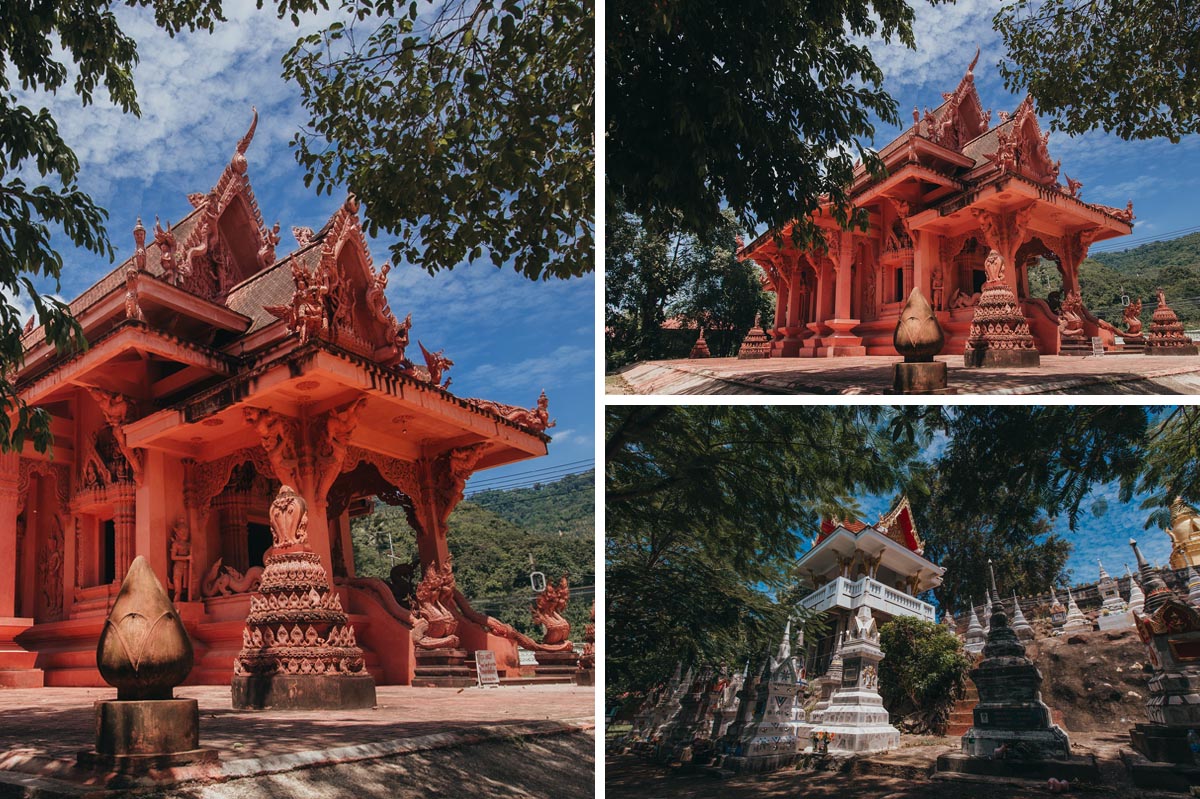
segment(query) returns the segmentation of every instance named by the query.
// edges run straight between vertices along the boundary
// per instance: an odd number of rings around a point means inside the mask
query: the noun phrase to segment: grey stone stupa
[[[983,651],[983,659],[969,674],[979,693],[979,701],[975,708],[973,726],[962,736],[961,753],[938,757],[938,771],[1036,778],[1053,776],[1072,780],[1084,776],[1099,776],[1093,758],[1071,758],[1068,735],[1052,722],[1050,711],[1040,695],[1041,673],[1027,656],[1023,645],[1010,625],[1005,607],[999,598],[993,573],[991,577],[992,618],[987,643]]]

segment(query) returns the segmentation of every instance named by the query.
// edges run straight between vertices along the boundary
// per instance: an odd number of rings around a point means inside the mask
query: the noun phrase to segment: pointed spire
[[[998,604],[1000,601],[994,571],[992,560],[988,559],[988,565],[991,583],[991,594],[989,598],[992,603]]]
[[[1152,614],[1170,598],[1174,596],[1162,578],[1157,569],[1150,566],[1141,552],[1135,540],[1131,538],[1130,543],[1135,555],[1138,565],[1139,574],[1142,578],[1143,587],[1146,592],[1145,607],[1145,613]]]
[[[791,657],[790,632],[790,617],[786,623],[781,642],[780,643],[776,659],[777,663],[781,663]]]
[[[1188,603],[1196,607],[1200,608],[1200,577],[1192,566],[1189,565],[1188,570],[1189,575],[1188,584],[1188,595],[1187,597]]]
[[[1034,631],[1024,615],[1020,606],[1015,589],[1013,593],[1014,611],[1011,627],[1020,639],[1031,640],[1034,638]]]
[[[1102,581],[1110,578],[1103,565],[1101,561],[1098,558],[1099,572],[1099,579]]]
[[[843,657],[842,653],[845,631],[838,634],[837,642],[834,653],[826,673],[826,677],[833,679],[840,683],[843,672]]]
[[[1144,611],[1145,601],[1145,596],[1135,577],[1130,574],[1130,593],[1129,604],[1131,608],[1140,614]]]

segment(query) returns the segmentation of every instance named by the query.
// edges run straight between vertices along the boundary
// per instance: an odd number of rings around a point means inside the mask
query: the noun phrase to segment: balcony
[[[837,578],[808,595],[801,603],[806,608],[815,612],[838,608],[855,611],[862,605],[890,616],[910,616],[932,622],[936,620],[934,606],[865,576],[854,582],[842,577]]]

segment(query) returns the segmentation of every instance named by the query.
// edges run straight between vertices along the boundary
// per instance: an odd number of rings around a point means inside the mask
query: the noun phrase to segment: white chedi
[[[1129,577],[1130,591],[1129,605],[1131,610],[1139,614],[1144,612],[1145,598],[1144,593],[1137,580],[1130,572],[1128,564],[1126,564],[1126,576]]]
[[[1027,620],[1022,611],[1015,590],[1013,593],[1014,612],[1010,626],[1020,640],[1028,641],[1035,639],[1035,632],[1033,627]]]
[[[738,771],[765,771],[789,765],[807,737],[808,726],[804,721],[804,713],[799,701],[802,685],[798,666],[791,653],[789,620],[776,656],[771,659],[764,674],[767,684],[761,706],[756,708],[754,719],[744,727],[741,738],[740,757],[744,758]],[[802,646],[803,637],[801,632],[800,642]]]
[[[1116,581],[1111,578],[1104,568],[1102,563],[1098,559],[1099,571],[1098,589],[1102,599],[1102,605],[1096,621],[1097,627],[1101,630],[1109,631],[1132,628],[1134,624],[1134,617],[1125,601],[1121,597]]]
[[[812,735],[828,741],[828,752],[838,754],[856,754],[886,751],[899,746],[900,733],[892,724],[878,692],[878,666],[883,656],[879,643],[879,630],[869,608],[860,605],[842,648],[843,674],[841,686],[832,696],[829,705],[812,731]]]
[[[1068,586],[1068,599],[1067,616],[1062,628],[1064,633],[1090,631],[1092,630],[1092,624],[1082,612],[1075,601],[1072,592]]]
[[[972,601],[968,626],[964,636],[964,648],[967,652],[975,654],[982,651],[986,643],[986,635],[974,607],[973,600]]]

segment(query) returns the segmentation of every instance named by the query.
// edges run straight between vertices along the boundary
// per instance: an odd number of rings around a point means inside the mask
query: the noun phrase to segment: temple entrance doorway
[[[253,522],[247,524],[247,550],[249,567],[264,567],[264,554],[272,545],[272,537],[269,525]]]

